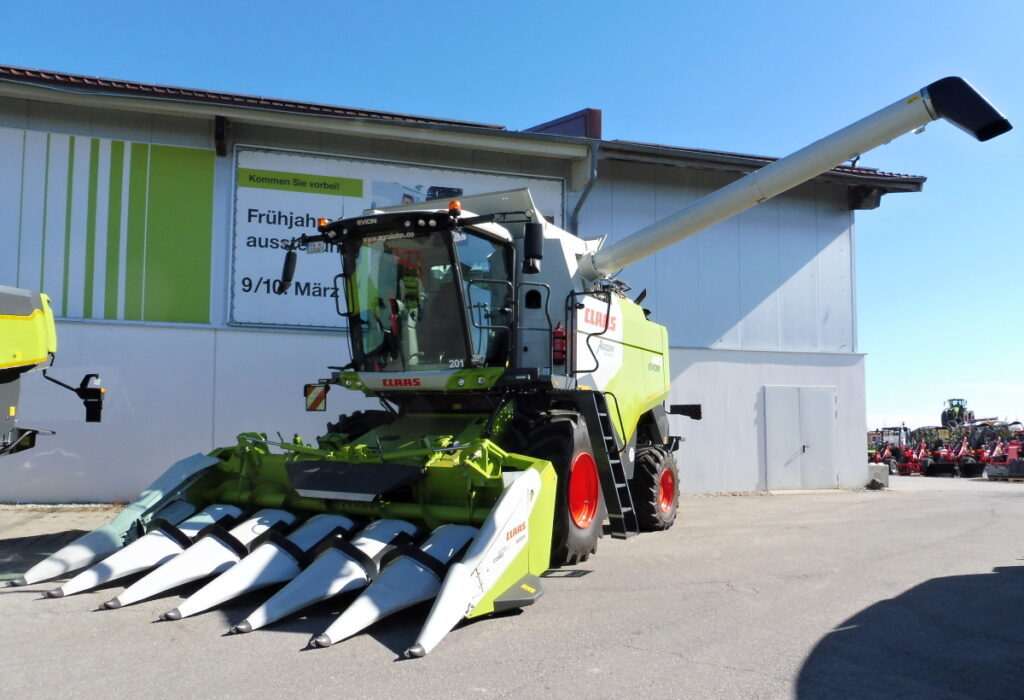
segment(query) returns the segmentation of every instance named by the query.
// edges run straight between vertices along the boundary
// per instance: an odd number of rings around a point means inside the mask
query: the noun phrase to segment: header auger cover
[[[525,189],[369,211],[358,217],[320,223],[317,232],[297,238],[287,254],[281,288],[290,284],[300,248],[338,256],[341,311],[348,321],[352,361],[324,383],[379,398],[382,409],[342,415],[314,444],[273,442],[261,433],[242,433],[235,444],[175,464],[109,525],[94,531],[32,568],[15,585],[31,585],[85,569],[50,592],[53,597],[73,595],[145,570],[149,572],[104,604],[114,609],[162,594],[185,581],[208,580],[201,589],[162,614],[167,621],[199,614],[245,593],[285,584],[231,628],[236,635],[251,632],[348,590],[362,592],[311,644],[325,648],[357,633],[385,616],[434,598],[433,608],[405,654],[414,657],[429,653],[460,620],[530,605],[541,594],[540,577],[549,567],[580,563],[595,553],[605,519],[614,538],[671,528],[676,518],[679,497],[678,438],[670,435],[669,413],[700,419],[700,405],[665,406],[670,380],[667,334],[610,273],[940,116],[985,139],[1009,129],[1009,124],[961,79],[945,78],[686,207],[679,212],[606,249],[548,224]]]

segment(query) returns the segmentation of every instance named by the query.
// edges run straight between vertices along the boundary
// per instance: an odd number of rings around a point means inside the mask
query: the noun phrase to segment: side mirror
[[[542,223],[536,222],[525,223],[523,263],[522,270],[523,274],[538,274],[541,270],[541,261],[543,257],[543,248],[544,242],[543,233],[544,227]]]
[[[293,280],[297,261],[297,253],[293,250],[289,250],[286,254],[280,282],[277,286],[276,293],[283,296],[288,290]]]

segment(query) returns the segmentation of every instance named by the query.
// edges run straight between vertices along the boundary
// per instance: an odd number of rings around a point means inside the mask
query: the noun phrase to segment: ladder
[[[605,449],[596,449],[594,455],[597,466],[610,524],[611,536],[620,539],[626,539],[639,533],[639,527],[633,502],[623,464],[619,456],[619,448],[616,442],[606,399],[603,393],[598,391],[582,391],[580,395],[580,406],[585,419],[591,443]]]

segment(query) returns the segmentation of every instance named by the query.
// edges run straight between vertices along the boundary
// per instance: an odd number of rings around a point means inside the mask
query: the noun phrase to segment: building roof
[[[271,98],[138,82],[0,65],[0,80],[24,83],[103,94],[136,96],[261,109],[327,116],[360,118],[412,123],[475,127],[484,129],[503,130],[504,126],[363,109],[275,98]]]
[[[746,174],[778,159],[773,157],[620,140],[600,141],[600,110],[589,109],[522,131],[507,130],[505,126],[316,103],[145,83],[43,70],[0,65],[0,82],[52,89],[90,96],[137,97],[158,101],[231,108],[235,110],[252,110],[254,114],[268,112],[351,120],[367,123],[404,125],[432,129],[453,129],[464,133],[491,134],[498,140],[544,139],[550,143],[542,149],[541,154],[556,157],[567,153],[552,148],[558,140],[565,149],[578,148],[572,145],[600,142],[602,159],[616,159]],[[881,193],[920,191],[925,177],[885,172],[876,169],[843,165],[834,168],[816,179],[862,188],[879,189]],[[590,116],[589,124],[597,123],[597,132],[587,131],[587,137],[547,128],[583,114]]]
[[[627,149],[644,149],[663,150],[677,152],[681,155],[689,155],[709,160],[720,160],[724,162],[732,162],[745,165],[756,164],[763,166],[780,159],[777,157],[702,149],[681,147],[624,140],[612,140],[609,144],[620,145]],[[858,176],[888,178],[908,179],[924,181],[925,177],[883,171],[870,167],[839,165],[830,171],[839,174]]]

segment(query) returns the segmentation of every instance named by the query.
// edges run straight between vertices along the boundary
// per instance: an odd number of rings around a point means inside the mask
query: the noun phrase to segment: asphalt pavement
[[[428,608],[421,606],[328,649],[307,649],[308,638],[324,630],[352,596],[330,600],[301,616],[245,636],[226,632],[267,597],[259,594],[241,598],[235,605],[176,622],[157,621],[198,585],[117,611],[97,608],[122,590],[121,585],[59,599],[41,598],[55,583],[0,589],[0,689],[10,698],[178,698],[182,697],[501,698],[748,698],[973,697],[1024,698],[1024,484],[892,476],[889,490],[682,497],[680,519],[672,530],[622,541],[603,538],[596,556],[584,564],[548,573],[541,600],[521,613],[462,624],[424,659],[406,660],[400,654],[414,639]],[[12,578],[79,533],[108,521],[115,511],[105,508],[0,506],[0,579]]]

